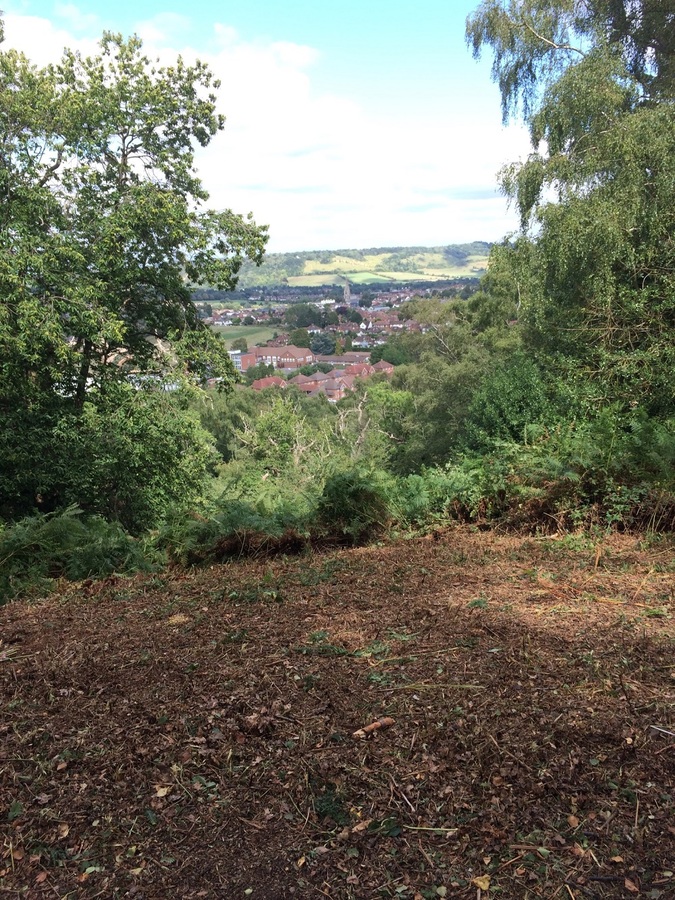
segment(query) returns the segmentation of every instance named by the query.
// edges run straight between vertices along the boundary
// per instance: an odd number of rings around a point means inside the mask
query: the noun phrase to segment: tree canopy
[[[63,485],[76,477],[64,459],[59,485],[44,464],[45,457],[59,453],[59,430],[82,427],[87,404],[105,420],[108,411],[124,406],[130,419],[140,406],[138,390],[156,390],[162,382],[201,381],[214,376],[226,384],[234,381],[234,371],[223,343],[199,319],[191,297],[191,285],[206,283],[232,289],[244,258],[262,261],[267,229],[229,210],[217,212],[204,207],[208,196],[194,169],[194,146],[205,146],[225,123],[216,110],[217,83],[204,63],[159,66],[143,55],[140,39],[105,33],[98,54],[88,58],[67,49],[59,64],[40,69],[15,50],[0,52],[0,415],[4,477],[0,489],[2,507],[8,514],[24,512],[36,504],[59,505],[67,492]],[[142,466],[136,468],[136,477],[143,480]]]
[[[626,410],[638,406],[663,416],[675,412],[675,394],[671,375],[675,361],[675,259],[672,236],[675,231],[675,82],[673,75],[675,13],[668,4],[649,0],[635,2],[560,0],[552,4],[537,0],[486,0],[467,22],[467,37],[477,55],[487,46],[494,52],[493,72],[501,90],[505,117],[521,109],[531,130],[532,151],[527,161],[507,167],[502,174],[502,187],[519,209],[524,238],[509,247],[512,275],[518,294],[519,315],[529,347],[544,350],[558,371],[587,385],[589,398],[594,404],[617,402]]]

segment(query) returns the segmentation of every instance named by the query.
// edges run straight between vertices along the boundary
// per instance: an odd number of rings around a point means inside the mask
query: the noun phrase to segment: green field
[[[468,244],[429,248],[419,247],[382,248],[366,250],[316,251],[282,254],[268,254],[259,269],[246,262],[242,269],[240,283],[242,287],[286,284],[298,287],[315,287],[325,285],[344,284],[345,279],[355,284],[443,280],[481,277],[486,270],[490,245],[482,241]]]
[[[234,325],[232,326],[214,326],[214,330],[222,335],[228,349],[231,347],[232,341],[242,337],[246,339],[249,349],[259,343],[263,343],[272,338],[279,329],[267,326],[255,326]]]

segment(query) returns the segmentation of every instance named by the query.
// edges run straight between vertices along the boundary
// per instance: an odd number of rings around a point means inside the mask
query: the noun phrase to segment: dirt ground
[[[161,900],[177,898],[473,898],[675,898],[675,555],[673,543],[646,542],[635,536],[526,538],[461,529],[375,547],[226,563],[201,569],[67,586],[55,597],[0,608],[0,896]],[[360,737],[353,732],[375,723],[381,726]]]

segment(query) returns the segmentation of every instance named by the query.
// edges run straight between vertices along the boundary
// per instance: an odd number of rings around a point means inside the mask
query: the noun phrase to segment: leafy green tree
[[[224,124],[215,110],[215,82],[204,64],[155,66],[142,54],[141,41],[105,33],[98,55],[86,58],[67,50],[60,64],[39,70],[15,50],[0,53],[0,424],[3,479],[0,503],[5,516],[22,515],[37,506],[54,508],[72,501],[90,502],[78,489],[97,468],[94,432],[104,436],[104,426],[88,427],[94,421],[103,422],[120,402],[130,418],[129,428],[145,436],[144,409],[173,404],[177,421],[185,414],[172,398],[154,396],[163,381],[171,386],[216,376],[225,386],[236,377],[224,345],[200,320],[192,300],[192,286],[204,283],[232,289],[244,258],[261,261],[267,230],[236,214],[204,209],[207,196],[194,170],[194,145],[206,145]],[[66,428],[85,431],[90,453],[62,459],[63,471],[51,474],[44,465]],[[120,443],[109,440],[107,454],[116,446],[127,492],[156,482],[145,467],[152,462],[141,453],[129,467]],[[171,453],[189,454],[190,423],[185,419],[182,443],[167,438],[164,466],[168,485],[172,466],[181,464]],[[124,519],[130,503],[112,499],[98,510]],[[192,446],[196,468],[204,470],[200,436]],[[129,521],[148,523],[151,514],[131,514]],[[127,388],[133,383],[139,399],[132,403]],[[171,428],[169,413],[155,422]]]
[[[471,398],[463,428],[466,435],[466,443],[472,450],[489,451],[497,441],[521,442],[525,440],[528,426],[553,423],[559,414],[554,405],[547,384],[535,362],[520,351],[511,355],[504,361],[493,367]]]
[[[313,353],[319,355],[331,355],[335,353],[336,347],[336,341],[335,337],[329,334],[323,333],[314,336],[311,341],[310,347]]]
[[[268,364],[261,362],[248,368],[245,374],[246,383],[250,385],[257,380],[275,374],[274,366],[272,364]]]
[[[505,169],[501,183],[520,211],[523,235],[501,259],[510,265],[526,346],[545,354],[557,376],[575,381],[591,409],[617,402],[626,410],[641,406],[653,415],[666,416],[675,412],[675,250],[672,239],[675,228],[675,90],[674,66],[675,14],[669,4],[646,0],[587,4],[576,0],[505,2],[486,0],[468,21],[468,37],[477,54],[486,45],[494,51],[493,71],[500,85],[505,116],[522,108],[530,129],[533,150],[528,160]]]
[[[320,308],[314,305],[305,303],[297,303],[288,307],[284,317],[287,327],[305,329],[313,325],[320,326],[322,314]]]
[[[310,348],[311,340],[309,333],[306,328],[297,328],[289,332],[288,338],[291,345],[304,348]]]
[[[231,342],[230,349],[234,350],[238,350],[244,353],[248,350],[248,344],[246,338],[241,337],[235,339]]]
[[[370,360],[372,364],[383,360],[397,366],[403,364],[412,362],[412,358],[405,346],[406,342],[395,336],[384,344],[377,347],[372,350],[370,356]]]

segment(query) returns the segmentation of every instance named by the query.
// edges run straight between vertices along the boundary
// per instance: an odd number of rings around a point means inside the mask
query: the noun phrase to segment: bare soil
[[[675,898],[675,556],[672,543],[647,545],[635,536],[526,538],[459,529],[389,545],[229,563],[207,568],[70,586],[41,602],[18,602],[0,609],[0,895],[33,898],[319,898],[615,898],[624,897]],[[394,719],[359,739],[352,734],[384,717]]]

